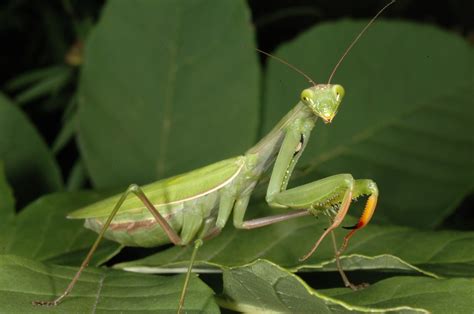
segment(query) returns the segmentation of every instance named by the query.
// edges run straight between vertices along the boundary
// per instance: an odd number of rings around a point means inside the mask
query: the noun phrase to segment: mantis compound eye
[[[306,89],[302,91],[301,96],[301,100],[307,105],[312,105],[313,103],[313,99],[314,95],[313,91],[309,89]]]
[[[344,88],[340,85],[334,85],[332,88],[334,93],[336,97],[336,101],[341,101],[344,96],[345,92]]]

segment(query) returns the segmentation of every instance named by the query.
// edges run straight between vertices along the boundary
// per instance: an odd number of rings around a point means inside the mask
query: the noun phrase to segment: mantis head
[[[310,108],[315,115],[323,119],[324,123],[330,123],[333,119],[337,112],[340,104],[341,103],[345,93],[344,88],[340,85],[324,84],[320,84],[306,89],[302,91],[301,96],[301,100],[304,104]]]

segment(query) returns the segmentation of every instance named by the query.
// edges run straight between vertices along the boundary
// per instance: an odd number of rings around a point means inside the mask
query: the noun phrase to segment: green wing
[[[242,168],[244,163],[245,157],[239,156],[225,160],[179,175],[152,183],[142,187],[143,191],[155,206],[178,203],[198,197],[209,193],[219,188],[238,174]],[[73,212],[68,215],[68,218],[79,219],[104,217],[108,216],[119,199],[121,195],[116,195]],[[144,207],[143,203],[134,195],[130,194],[127,198],[119,210],[119,213],[131,212],[141,212]]]

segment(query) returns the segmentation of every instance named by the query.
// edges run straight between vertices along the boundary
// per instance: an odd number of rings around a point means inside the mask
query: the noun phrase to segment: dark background
[[[17,92],[7,90],[8,82],[23,73],[40,68],[65,63],[65,56],[73,44],[86,38],[88,29],[98,20],[104,1],[97,0],[43,1],[7,0],[0,3],[0,40],[1,44],[0,67],[0,85],[3,91],[13,98]],[[345,18],[363,19],[373,17],[379,9],[386,4],[388,0],[343,1],[327,0],[275,0],[271,1],[248,0],[257,37],[257,46],[264,50],[271,52],[282,43],[291,39],[318,23]],[[399,0],[382,14],[384,19],[401,19],[436,25],[447,30],[460,34],[474,44],[474,1],[461,0],[441,1],[427,1]],[[65,109],[60,100],[67,99],[74,90],[75,83],[73,79],[68,86],[60,91],[60,95],[52,101],[46,97],[37,99],[22,107],[50,145],[61,128],[61,118]],[[445,223],[449,226],[461,228],[473,228],[473,214],[469,212],[474,199],[470,196],[463,204],[457,212]],[[72,140],[57,156],[64,177],[68,176],[77,152],[75,144]],[[265,59],[262,55],[261,61],[265,66]]]

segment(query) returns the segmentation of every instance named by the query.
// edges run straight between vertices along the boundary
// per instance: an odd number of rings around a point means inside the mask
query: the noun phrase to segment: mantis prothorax
[[[295,166],[308,143],[312,129],[318,119],[330,124],[337,113],[345,92],[341,85],[331,84],[331,80],[340,64],[348,52],[372,23],[394,0],[378,12],[348,47],[338,62],[330,76],[327,84],[316,84],[305,74],[294,66],[289,65],[304,76],[314,85],[302,91],[300,101],[267,135],[243,155],[224,160],[196,170],[141,187],[133,184],[121,195],[109,198],[71,213],[68,218],[85,219],[85,226],[99,233],[98,237],[72,280],[64,292],[53,301],[34,301],[33,304],[53,306],[58,304],[70,293],[103,237],[113,240],[128,246],[154,247],[168,243],[183,246],[194,242],[194,247],[178,306],[178,312],[182,311],[186,291],[197,250],[203,244],[202,240],[217,235],[226,224],[232,212],[234,227],[241,229],[254,229],[301,216],[327,214],[331,223],[302,260],[309,258],[327,235],[331,234],[335,251],[336,264],[346,287],[357,289],[348,279],[340,265],[339,258],[353,234],[371,221],[377,203],[378,191],[376,183],[369,179],[355,179],[349,174],[339,174],[287,190],[287,186]],[[274,163],[266,194],[266,202],[272,207],[290,209],[287,213],[248,220],[244,218],[252,191],[263,174]],[[333,230],[339,226],[346,215],[352,200],[362,196],[369,196],[359,221],[345,237],[339,250],[336,244]]]

